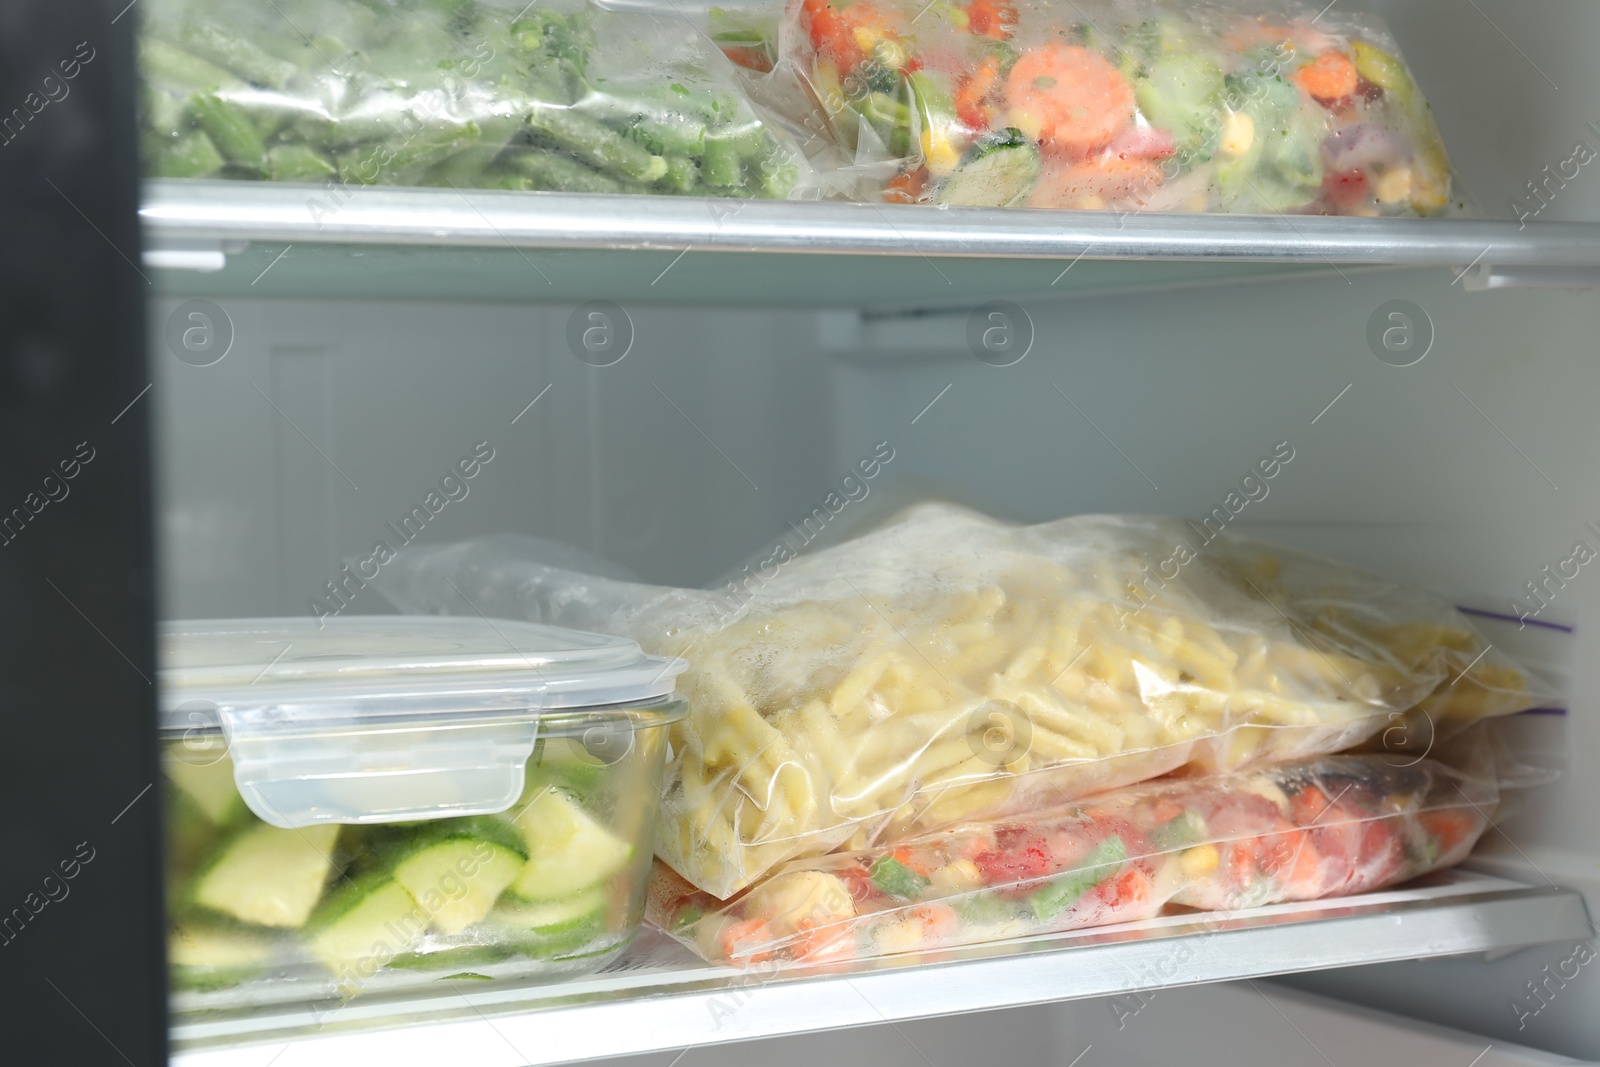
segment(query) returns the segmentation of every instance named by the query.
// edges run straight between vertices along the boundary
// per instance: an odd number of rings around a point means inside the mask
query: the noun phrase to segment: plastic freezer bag
[[[869,845],[970,819],[1037,809],[1187,767],[1210,772],[1343,750],[1381,732],[1395,746],[1448,733],[1450,723],[1536,706],[1531,681],[1449,605],[1427,594],[1344,565],[1171,519],[1091,515],[1020,527],[947,505],[923,505],[868,535],[805,556],[784,545],[774,568],[748,569],[723,591],[669,589],[583,574],[542,563],[549,546],[512,538],[409,550],[386,567],[379,587],[405,610],[520,617],[633,637],[648,650],[682,656],[691,666],[678,682],[691,712],[674,728],[656,853],[697,887],[725,899],[789,858]]]
[[[646,916],[707,960],[740,964],[829,962],[929,950],[1150,918],[1171,904],[1216,911],[1358,893],[1391,885],[1462,861],[1487,826],[1498,798],[1494,781],[1466,777],[1435,761],[1369,755],[1320,758],[1216,777],[1165,780],[1103,794],[1071,806],[997,822],[967,824],[888,846],[793,861],[728,903],[696,891],[669,869],[657,863]]]
[[[1157,0],[791,0],[777,47],[782,56],[772,82],[805,89],[787,98],[809,103],[808,127],[831,134],[847,164],[835,180],[852,179],[855,196],[944,205],[1247,213],[1297,212],[1345,215],[1433,215],[1453,205],[1449,163],[1432,113],[1382,22],[1372,16],[1288,0],[1230,6]]]
[[[690,23],[668,17],[610,12],[575,4],[512,6],[453,0],[152,0],[140,44],[144,83],[142,122],[148,172],[157,177],[222,177],[355,186],[378,184],[783,198],[797,189],[803,161],[791,142],[761,120],[737,91],[733,66]]]

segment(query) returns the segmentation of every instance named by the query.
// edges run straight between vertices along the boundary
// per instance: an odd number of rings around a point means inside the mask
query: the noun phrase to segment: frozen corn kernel
[[[1246,154],[1254,144],[1255,136],[1255,122],[1248,113],[1240,111],[1230,111],[1224,120],[1219,147],[1224,154],[1235,157],[1240,157]]]
[[[1019,130],[1027,137],[1034,140],[1038,140],[1043,126],[1042,120],[1039,115],[1031,111],[1023,109],[1013,109],[1009,114],[1009,125]]]
[[[961,155],[954,147],[945,131],[936,129],[925,129],[922,133],[922,147],[925,164],[929,173],[937,178],[952,174],[960,162]]]
[[[1411,169],[1407,167],[1398,167],[1388,171],[1378,179],[1375,189],[1375,200],[1381,204],[1390,204],[1406,202],[1411,197],[1413,181]]]
[[[931,889],[942,895],[956,895],[980,887],[983,883],[983,877],[978,867],[971,860],[959,860],[933,872],[931,876]]]
[[[1185,849],[1180,856],[1180,865],[1183,875],[1188,879],[1197,879],[1205,876],[1215,869],[1219,862],[1219,854],[1215,846],[1209,843]]]
[[[873,932],[873,941],[878,950],[884,954],[913,951],[923,947],[923,925],[915,919],[907,917],[896,922],[887,923],[877,926]]]

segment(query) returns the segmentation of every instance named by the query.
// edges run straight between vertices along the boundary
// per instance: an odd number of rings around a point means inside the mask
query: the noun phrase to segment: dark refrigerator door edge
[[[151,284],[140,264],[133,41],[138,9],[126,0],[6,0],[0,7],[0,512],[0,814],[0,1009],[6,1063],[162,1064],[167,1055],[155,708],[150,443],[144,317]]]

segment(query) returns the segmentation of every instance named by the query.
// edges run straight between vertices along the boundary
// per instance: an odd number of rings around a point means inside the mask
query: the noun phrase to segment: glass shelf
[[[181,1067],[257,1067],[279,1051],[298,1067],[368,1063],[502,1062],[509,1044],[527,1064],[549,1064],[958,1013],[1396,960],[1496,951],[1594,935],[1581,896],[1569,890],[1527,885],[1483,874],[1454,870],[1387,892],[1220,914],[1186,914],[1109,927],[819,970],[743,971],[705,964],[660,934],[644,933],[626,956],[600,974],[555,986],[519,987],[441,980],[438,991],[409,997],[361,998],[341,1008],[302,1006],[176,1017],[172,1063]]]
[[[182,295],[558,301],[593,299],[665,303],[883,308],[975,305],[998,297],[1017,300],[1319,274],[1348,277],[1356,270],[1407,267],[1533,269],[1553,274],[1552,285],[1594,278],[1600,263],[1600,224],[1508,221],[1130,214],[933,208],[914,206],[363,187],[335,202],[317,187],[238,182],[154,181],[146,184],[143,209],[148,264],[210,268],[210,272],[156,269],[160,290]]]

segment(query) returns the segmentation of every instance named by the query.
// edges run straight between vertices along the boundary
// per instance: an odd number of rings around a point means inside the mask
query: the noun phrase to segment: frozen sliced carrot
[[[1358,73],[1352,60],[1340,51],[1326,51],[1294,72],[1292,76],[1312,97],[1322,102],[1335,101],[1350,95],[1356,90],[1358,83]]]
[[[1017,18],[1016,6],[1008,0],[973,0],[966,8],[968,19],[968,31],[973,34],[999,39],[1009,38],[1015,29]]]
[[[1131,121],[1135,108],[1134,90],[1120,72],[1097,53],[1080,46],[1055,43],[1028,51],[1014,65],[1007,80],[1007,99],[1012,124],[1049,147],[1080,155],[1103,145]]]
[[[985,58],[978,68],[960,77],[953,102],[958,117],[965,126],[975,132],[987,129],[990,124],[989,109],[983,104],[997,81],[999,72],[998,60],[992,56]]]

